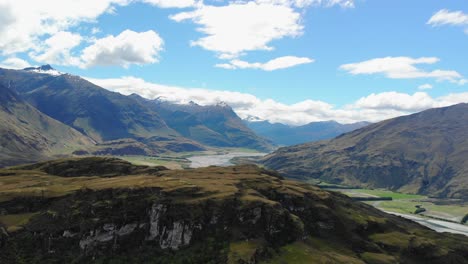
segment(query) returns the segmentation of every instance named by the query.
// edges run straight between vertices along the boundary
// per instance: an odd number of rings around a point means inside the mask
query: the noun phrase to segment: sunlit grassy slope
[[[308,184],[284,179],[275,173],[252,165],[181,170],[168,170],[162,167],[136,166],[118,159],[88,158],[60,160],[0,170],[1,245],[0,258],[7,263],[15,263],[21,260],[30,263],[53,262],[68,263],[73,261],[86,262],[92,260],[115,263],[185,263],[189,260],[193,263],[262,263],[389,263],[393,261],[407,263],[448,263],[465,263],[468,259],[468,238],[449,234],[439,234],[399,217],[386,214],[368,205],[356,202],[344,195],[323,190]],[[163,235],[156,240],[148,239],[156,224],[161,234],[182,225],[184,230],[190,230],[190,238],[183,236],[174,250],[162,249],[163,241],[177,235],[173,233],[168,237]],[[95,242],[84,250],[81,246],[91,235],[97,235]],[[119,229],[112,240],[100,236]],[[165,208],[155,212],[156,208]]]

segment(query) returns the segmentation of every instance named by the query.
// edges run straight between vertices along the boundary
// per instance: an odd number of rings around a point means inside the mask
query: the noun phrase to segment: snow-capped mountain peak
[[[258,122],[267,121],[256,116],[248,115],[250,116],[248,116],[243,120],[250,122]]]
[[[38,67],[29,67],[22,70],[33,72],[34,72],[42,74],[46,74],[54,76],[59,76],[65,74],[56,70],[48,64],[47,65],[43,65]]]

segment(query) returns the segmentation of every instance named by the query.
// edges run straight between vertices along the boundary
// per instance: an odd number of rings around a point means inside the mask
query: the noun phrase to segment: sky
[[[345,123],[364,121],[374,122],[435,107],[440,107],[468,101],[468,0],[254,0],[250,1],[194,0],[40,0],[0,0],[0,67],[17,69],[45,64],[50,64],[59,71],[81,76],[107,89],[125,94],[135,93],[150,99],[158,98],[179,103],[195,102],[204,105],[225,101],[243,118],[255,118],[294,125],[300,125],[316,121],[334,120]]]

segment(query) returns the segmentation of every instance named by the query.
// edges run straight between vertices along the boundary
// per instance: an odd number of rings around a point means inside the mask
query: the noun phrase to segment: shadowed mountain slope
[[[39,160],[49,156],[56,156],[70,154],[75,148],[84,148],[94,145],[93,141],[74,129],[58,121],[53,119],[37,110],[22,99],[13,91],[0,84],[0,167]]]
[[[256,135],[252,130],[248,128],[232,109],[232,108],[223,103],[209,106],[202,106],[195,103],[185,104],[177,104],[156,100],[148,100],[136,95],[130,95],[134,98],[160,114],[167,124],[178,132],[183,136],[210,146],[221,147],[238,147],[251,148],[264,151],[272,149],[272,144],[267,140]]]
[[[177,136],[177,133],[168,127],[158,114],[143,106],[133,99],[118,93],[111,92],[93,84],[77,76],[57,73],[47,74],[51,69],[43,67],[44,71],[30,70],[12,70],[0,69],[0,82],[8,85],[39,110],[53,118],[71,126],[90,137],[99,142],[124,138],[144,138],[156,135],[168,135]]]

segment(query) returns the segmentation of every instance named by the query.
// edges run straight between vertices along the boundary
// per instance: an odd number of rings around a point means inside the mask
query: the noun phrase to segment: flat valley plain
[[[198,161],[202,157],[209,157],[209,159],[203,159],[204,166],[222,166],[233,165],[232,158],[239,157],[256,157],[265,155],[268,153],[262,153],[255,150],[244,148],[211,148],[211,149],[204,151],[170,153],[157,156],[141,156],[137,155],[119,156],[114,156],[114,157],[128,161],[136,165],[153,166],[164,166],[170,169],[183,169],[190,168],[194,166],[199,167],[194,164],[192,160]]]
[[[342,193],[354,198],[391,198],[391,200],[365,201],[365,203],[372,205],[376,208],[389,213],[393,213],[398,215],[405,216],[410,219],[421,223],[422,224],[429,220],[429,227],[441,231],[449,231],[444,228],[453,229],[453,228],[468,236],[468,225],[466,224],[462,225],[461,221],[468,213],[468,203],[457,200],[439,199],[432,198],[422,195],[400,193],[382,189],[366,189],[358,188],[354,189],[350,187],[340,186],[340,188],[325,188],[325,189]],[[423,208],[424,212],[416,213],[417,208]],[[452,223],[458,224],[460,226],[453,226]],[[436,229],[439,224],[441,229]]]

